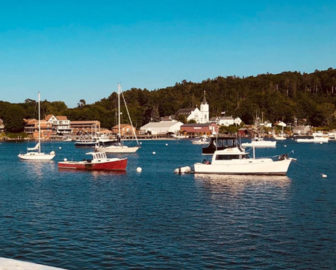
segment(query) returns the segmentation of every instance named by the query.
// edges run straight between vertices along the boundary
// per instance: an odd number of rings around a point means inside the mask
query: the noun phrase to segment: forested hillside
[[[255,115],[263,113],[265,119],[272,121],[281,120],[288,122],[293,122],[294,118],[307,120],[307,123],[316,126],[324,126],[335,127],[336,83],[336,70],[331,68],[324,71],[316,71],[310,74],[295,72],[285,72],[278,74],[265,74],[243,78],[231,76],[227,77],[218,77],[214,79],[208,79],[199,83],[183,81],[174,86],[152,91],[144,89],[133,89],[123,92],[134,124],[139,127],[149,121],[153,112],[158,110],[160,116],[171,115],[181,108],[199,106],[205,89],[207,100],[210,106],[210,116],[215,116],[224,111],[229,115],[240,116],[244,122],[248,124],[253,122]],[[67,108],[64,102],[49,102],[44,100],[41,104],[42,116],[47,114],[66,115],[72,120],[91,120],[96,119],[101,121],[102,127],[111,128],[116,122],[117,96],[115,92],[108,97],[88,106],[83,99],[78,104],[78,108]],[[26,100],[23,104],[11,104],[7,102],[0,102],[0,115],[9,131],[21,131],[23,127],[22,118],[36,117],[36,101]],[[123,121],[127,122],[126,112],[123,108]]]

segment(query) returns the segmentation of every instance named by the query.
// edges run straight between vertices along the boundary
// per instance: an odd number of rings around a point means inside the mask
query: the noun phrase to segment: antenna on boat
[[[120,97],[121,87],[119,82],[118,87],[118,140],[122,139],[121,138],[121,134],[120,121]]]

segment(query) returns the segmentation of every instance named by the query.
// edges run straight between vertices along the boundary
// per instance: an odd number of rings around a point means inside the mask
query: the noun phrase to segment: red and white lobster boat
[[[81,161],[67,161],[67,160],[60,162],[58,162],[58,168],[63,169],[86,170],[90,170],[113,171],[126,171],[127,163],[127,158],[107,158],[106,153],[98,152],[90,152],[85,154],[90,155],[92,155],[92,159],[85,160]]]

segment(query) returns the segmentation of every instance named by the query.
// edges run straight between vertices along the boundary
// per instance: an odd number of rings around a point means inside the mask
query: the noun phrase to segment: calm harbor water
[[[43,163],[21,162],[17,157],[17,153],[24,152],[29,143],[0,143],[0,257],[12,258],[71,269],[153,268],[190,269],[216,268],[221,269],[336,269],[336,143],[322,144],[298,144],[292,141],[279,142],[277,149],[265,149],[257,151],[257,156],[270,156],[293,150],[298,161],[292,164],[287,177],[203,177],[191,175],[174,175],[173,170],[180,166],[190,165],[205,158],[200,154],[201,146],[182,141],[145,141],[137,154],[129,155],[128,171],[123,174],[63,171],[57,170],[57,162],[65,158],[77,160],[83,158],[88,149],[75,148],[73,143],[43,143],[44,151],[56,150],[55,161]],[[141,175],[135,171],[138,165],[144,169]],[[321,178],[321,173],[327,174],[329,178]]]

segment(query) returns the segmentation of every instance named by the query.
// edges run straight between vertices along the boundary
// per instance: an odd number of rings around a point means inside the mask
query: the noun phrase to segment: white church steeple
[[[209,105],[206,100],[206,92],[204,89],[204,93],[203,100],[200,106],[201,118],[201,123],[208,123],[209,121]]]

